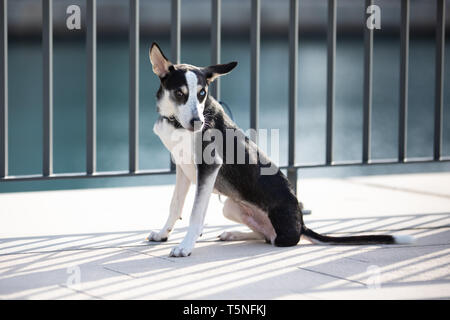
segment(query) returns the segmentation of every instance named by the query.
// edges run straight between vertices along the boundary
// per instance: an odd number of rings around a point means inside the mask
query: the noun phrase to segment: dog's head
[[[202,127],[204,120],[203,112],[208,93],[208,85],[220,76],[230,72],[237,64],[237,61],[226,64],[221,64],[205,67],[198,67],[186,64],[172,64],[164,55],[162,51],[156,43],[153,43],[149,52],[149,57],[153,68],[153,72],[159,77],[161,84],[157,94],[157,103],[158,111],[161,115],[169,118],[173,117],[186,129],[193,131],[195,124],[201,124],[195,128]]]

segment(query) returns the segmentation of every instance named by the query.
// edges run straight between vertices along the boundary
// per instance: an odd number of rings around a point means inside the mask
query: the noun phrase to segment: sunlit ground
[[[168,256],[172,247],[181,241],[186,231],[193,192],[189,193],[183,220],[178,223],[169,241],[164,243],[150,243],[143,241],[150,230],[159,229],[166,218],[173,186],[162,186],[66,191],[1,194],[0,229],[0,298],[5,299],[324,299],[395,299],[450,298],[450,173],[439,173],[355,178],[347,179],[308,179],[298,181],[302,200],[313,215],[304,217],[308,226],[319,232],[338,235],[369,232],[379,234],[402,234],[415,236],[416,243],[409,245],[345,246],[321,246],[302,241],[300,245],[288,248],[277,248],[259,241],[241,242],[221,242],[216,237],[223,231],[243,228],[223,219],[221,212],[221,204],[216,195],[211,200],[204,232],[191,256],[187,258],[172,258]]]

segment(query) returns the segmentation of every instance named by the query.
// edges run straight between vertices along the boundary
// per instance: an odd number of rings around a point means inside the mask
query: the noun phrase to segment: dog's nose
[[[203,124],[203,123],[200,119],[199,117],[194,117],[196,118],[192,118],[190,122],[191,128],[197,128],[195,127],[196,125],[199,129]]]

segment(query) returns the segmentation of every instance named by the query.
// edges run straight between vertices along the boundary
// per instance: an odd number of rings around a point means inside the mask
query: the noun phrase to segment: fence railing
[[[139,107],[139,0],[130,0],[129,45],[130,56],[129,67],[130,76],[129,115],[129,171],[99,172],[96,168],[96,81],[97,42],[96,17],[96,0],[87,1],[86,25],[87,69],[87,99],[86,171],[82,173],[72,173],[54,174],[53,168],[53,55],[52,0],[42,0],[43,18],[42,38],[43,42],[43,106],[43,163],[42,174],[14,176],[8,174],[8,41],[7,0],[0,0],[1,29],[0,36],[0,182],[47,179],[136,176],[174,173],[173,163],[169,169],[151,170],[141,170],[138,163],[139,143],[138,139]],[[327,62],[326,154],[324,163],[310,164],[300,164],[296,162],[296,128],[298,65],[299,0],[290,0],[289,31],[289,104],[288,133],[288,165],[280,168],[287,170],[288,179],[296,186],[298,168],[405,163],[415,163],[450,160],[442,155],[445,27],[445,0],[437,0],[435,90],[434,145],[433,157],[414,159],[407,157],[408,68],[409,40],[410,0],[401,0],[400,101],[399,109],[398,146],[398,159],[373,160],[370,153],[371,133],[373,44],[373,29],[364,27],[364,58],[363,133],[362,161],[337,162],[333,161],[333,117],[335,97],[336,19],[337,0],[328,0]],[[260,40],[261,0],[251,0],[251,74],[250,127],[257,130],[259,114]],[[211,59],[213,64],[220,63],[221,41],[221,0],[212,0],[211,22]],[[178,64],[180,59],[181,27],[181,0],[171,0],[171,60]],[[220,79],[212,87],[211,93],[218,99],[220,98]],[[372,0],[365,0],[365,9],[372,4]],[[361,14],[366,16],[365,10]]]

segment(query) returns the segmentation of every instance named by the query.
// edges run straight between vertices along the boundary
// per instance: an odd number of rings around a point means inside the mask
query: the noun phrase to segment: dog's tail
[[[378,244],[410,244],[414,242],[414,238],[408,235],[369,235],[347,236],[340,237],[328,236],[317,233],[310,229],[303,227],[302,236],[304,236],[313,243],[322,244],[327,244],[334,245],[332,244],[343,245],[355,245]]]

